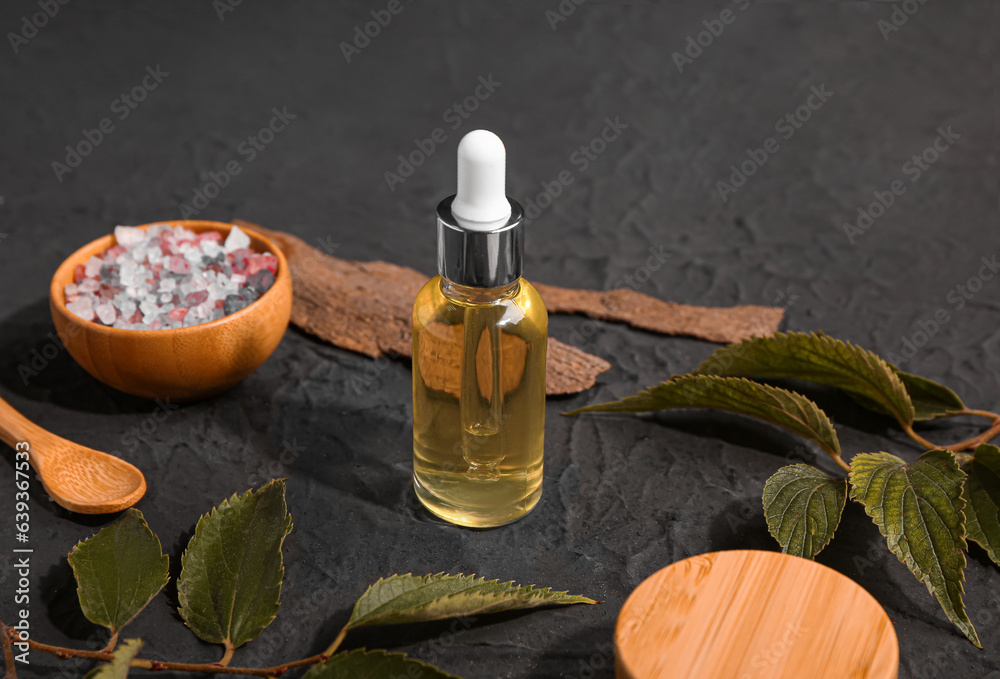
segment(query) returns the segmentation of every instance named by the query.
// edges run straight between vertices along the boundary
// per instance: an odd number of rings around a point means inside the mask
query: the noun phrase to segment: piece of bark
[[[416,270],[381,261],[363,262],[345,260],[329,255],[290,234],[236,219],[239,225],[258,231],[278,245],[287,258],[294,285],[292,322],[302,329],[336,345],[374,357],[388,355],[411,356],[411,310],[414,299],[428,277]],[[686,335],[721,343],[737,342],[752,336],[768,336],[776,332],[784,311],[779,308],[748,305],[725,308],[700,307],[666,302],[632,290],[622,289],[608,292],[568,289],[535,283],[550,313],[581,313],[598,319],[625,322],[635,327],[671,335]],[[549,337],[546,370],[546,393],[552,395],[576,393],[593,387],[597,375],[611,368],[607,361]]]
[[[426,275],[409,268],[380,261],[362,262],[343,260],[320,251],[294,235],[265,228],[253,223],[237,220],[237,224],[260,233],[280,247],[288,262],[293,281],[292,323],[304,330],[334,344],[375,358],[387,354],[409,357],[412,353],[411,334],[411,315],[413,300],[427,279]],[[607,361],[549,337],[546,366],[546,394],[551,395],[573,394],[594,386],[597,375],[611,368]]]
[[[619,289],[606,292],[564,288],[536,283],[535,286],[543,298],[546,308],[551,313],[579,313],[602,320],[624,322],[634,327],[668,335],[684,335],[721,343],[735,343],[751,337],[771,336],[776,332],[783,317],[783,308],[749,305],[722,308],[694,306],[663,301],[630,289]]]

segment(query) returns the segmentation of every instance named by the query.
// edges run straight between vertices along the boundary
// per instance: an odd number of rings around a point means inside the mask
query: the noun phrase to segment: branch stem
[[[252,668],[230,667],[215,663],[189,663],[171,662],[136,658],[131,663],[131,667],[153,670],[170,670],[211,674],[244,675],[264,677],[275,677],[283,674],[290,669],[325,662],[329,657],[326,653],[322,653],[310,657],[267,668]],[[106,651],[94,651],[61,647],[28,639],[29,648],[63,658],[75,657],[108,662],[113,659],[113,653]],[[3,635],[3,642],[6,654],[13,631],[6,627],[0,621],[0,629]]]
[[[956,452],[976,447],[981,444],[989,441],[1000,433],[1000,421],[997,421],[987,430],[976,436],[961,442],[950,445],[946,449]]]
[[[904,424],[900,423],[904,431],[908,436],[927,450],[932,450],[941,448],[942,447],[929,441],[915,432],[911,424]]]
[[[332,656],[336,651],[345,638],[348,631],[348,625],[345,625],[331,644],[324,653],[327,656]]]

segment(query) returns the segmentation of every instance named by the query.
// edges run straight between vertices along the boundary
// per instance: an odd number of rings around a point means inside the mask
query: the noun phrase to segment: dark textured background
[[[690,412],[648,417],[560,418],[560,410],[623,395],[698,364],[715,346],[608,326],[574,339],[585,319],[553,317],[551,334],[610,359],[614,366],[589,393],[548,403],[544,497],[532,515],[505,528],[477,533],[435,523],[416,504],[410,489],[410,370],[405,362],[376,363],[291,330],[263,368],[224,396],[170,410],[111,391],[82,372],[63,351],[26,382],[17,371],[48,343],[47,285],[54,269],[71,251],[115,226],[178,217],[180,206],[233,158],[244,168],[198,217],[223,220],[241,217],[337,245],[337,256],[393,261],[430,272],[434,265],[433,207],[454,188],[454,144],[476,126],[498,131],[508,147],[510,194],[525,199],[566,169],[575,180],[531,226],[526,261],[528,278],[570,286],[605,288],[642,267],[651,246],[673,254],[639,289],[664,299],[710,305],[753,303],[786,305],[788,329],[820,329],[883,353],[896,351],[940,308],[950,317],[904,367],[947,383],[974,407],[1000,408],[1000,280],[990,280],[959,310],[947,297],[997,251],[997,2],[928,3],[886,40],[876,24],[893,13],[890,3],[753,3],[681,73],[670,57],[727,5],[639,6],[584,4],[552,30],[544,12],[558,4],[411,3],[349,64],[339,46],[385,2],[335,8],[319,3],[246,0],[220,19],[210,2],[72,0],[17,53],[3,40],[0,197],[0,393],[29,418],[71,440],[120,454],[145,470],[150,490],[139,505],[171,555],[172,572],[199,516],[223,498],[274,476],[286,476],[295,530],[286,542],[287,577],[279,620],[236,656],[242,664],[272,663],[319,651],[345,620],[354,599],[376,577],[397,572],[470,572],[559,587],[605,600],[604,605],[484,618],[452,635],[450,623],[351,634],[347,646],[390,646],[467,677],[611,677],[609,644],[617,612],[630,591],[654,570],[698,552],[743,547],[774,548],[759,507],[762,484],[790,456],[833,468],[781,432],[733,417]],[[892,555],[860,507],[848,506],[839,534],[819,560],[858,581],[884,605],[899,632],[903,677],[1000,677],[1000,573],[977,547],[970,554],[966,602],[987,650],[966,643],[922,586]],[[75,517],[49,502],[36,482],[31,517],[34,552],[32,624],[37,639],[84,646],[96,631],[79,613],[65,554],[72,545],[115,517]],[[806,388],[835,418],[845,452],[888,450],[912,459],[919,452],[888,420],[867,414],[834,392]],[[201,643],[179,622],[170,586],[125,633],[146,639],[148,656],[212,661],[220,650]],[[835,93],[736,194],[723,201],[715,185],[820,84]],[[58,182],[51,165],[112,111],[112,103],[157,64],[170,75],[73,172]],[[866,234],[850,244],[841,226],[897,178],[909,188]],[[383,175],[438,126],[448,140],[392,192]],[[286,107],[296,120],[250,163],[237,146],[270,120],[272,107]],[[914,183],[901,168],[948,124],[961,138]],[[455,131],[441,117],[490,74],[502,85]],[[597,135],[610,115],[629,126],[584,172],[570,155]],[[0,29],[17,32],[35,2],[3,0]],[[79,675],[83,667],[34,653],[34,676]],[[928,438],[947,443],[973,434],[970,423],[925,426]],[[0,516],[13,517],[12,454],[7,451]],[[0,574],[4,610],[11,610],[14,578],[6,555]],[[9,519],[0,526],[0,550],[15,547]]]

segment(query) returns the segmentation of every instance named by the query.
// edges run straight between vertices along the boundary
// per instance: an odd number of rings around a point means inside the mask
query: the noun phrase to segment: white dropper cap
[[[490,231],[504,226],[510,218],[511,208],[505,192],[505,148],[500,138],[492,132],[480,129],[470,132],[463,137],[458,146],[457,157],[457,192],[451,207],[453,216],[462,228],[474,231]]]

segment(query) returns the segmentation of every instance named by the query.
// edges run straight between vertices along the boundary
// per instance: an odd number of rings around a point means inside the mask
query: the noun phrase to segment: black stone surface
[[[275,476],[286,476],[295,529],[286,542],[284,605],[276,623],[236,655],[241,664],[268,664],[320,651],[347,617],[352,602],[374,578],[397,572],[470,572],[573,590],[605,601],[602,605],[481,618],[468,629],[444,624],[351,633],[346,645],[398,648],[464,677],[612,677],[610,641],[617,612],[630,591],[654,570],[698,552],[745,547],[773,549],[758,500],[765,479],[791,457],[833,467],[781,431],[721,414],[681,413],[648,417],[559,417],[568,408],[623,395],[697,365],[715,346],[562,316],[552,318],[551,334],[614,362],[592,391],[547,405],[545,495],[531,516],[504,528],[479,533],[441,525],[419,509],[410,487],[410,371],[406,362],[374,362],[291,330],[263,368],[223,397],[175,408],[122,395],[94,381],[51,343],[46,296],[50,275],[66,255],[114,226],[180,217],[186,205],[208,219],[247,218],[328,245],[341,257],[386,260],[428,271],[434,268],[434,205],[454,188],[454,147],[463,133],[482,126],[499,132],[508,147],[510,193],[529,203],[561,175],[571,180],[531,224],[525,266],[530,280],[603,289],[630,274],[643,291],[669,300],[711,305],[784,304],[790,330],[819,330],[901,357],[905,338],[922,345],[903,367],[949,384],[973,407],[1000,408],[1000,279],[973,281],[997,252],[997,2],[925,3],[893,33],[879,29],[902,4],[838,2],[624,6],[586,3],[550,25],[559,4],[409,3],[348,63],[341,46],[388,4],[243,1],[218,16],[222,2],[71,0],[15,51],[10,39],[40,10],[35,1],[7,0],[0,4],[2,104],[0,187],[0,394],[28,417],[66,438],[125,457],[145,470],[150,490],[139,506],[171,555],[172,572],[199,516],[225,497]],[[886,608],[900,636],[902,677],[1000,677],[1000,574],[978,547],[971,548],[966,602],[986,649],[979,651],[961,637],[926,590],[892,555],[859,506],[849,506],[836,539],[818,559],[859,582]],[[31,633],[40,640],[81,647],[101,637],[76,605],[66,551],[115,517],[73,516],[50,503],[36,482],[32,496]],[[169,586],[125,632],[146,639],[148,657],[213,661],[220,649],[198,642],[177,617],[175,591]],[[912,459],[918,452],[895,427],[830,391],[805,388],[835,418],[845,452],[888,450]],[[13,454],[7,450],[0,499],[0,602],[13,610]],[[898,179],[907,190],[852,244],[842,227]],[[717,185],[770,136],[781,146],[736,192],[722,197]],[[729,7],[733,20],[680,72],[673,56]],[[52,169],[106,117],[114,128],[71,173]],[[404,182],[389,186],[385,174],[439,129],[434,148]],[[35,653],[23,676],[82,676],[85,667]],[[959,135],[917,179],[904,164],[933,144],[942,127]],[[813,86],[833,93],[798,129],[775,125],[809,100]],[[270,122],[275,108],[295,117],[259,151],[247,140]],[[933,441],[959,441],[975,432],[970,421],[923,427]],[[148,69],[167,74],[133,111],[119,99],[143,81]],[[577,151],[600,137],[609,119],[627,126],[591,161]],[[240,170],[205,205],[194,201],[228,166]],[[654,272],[644,268],[651,251],[670,255]],[[468,99],[467,119],[453,111]]]

